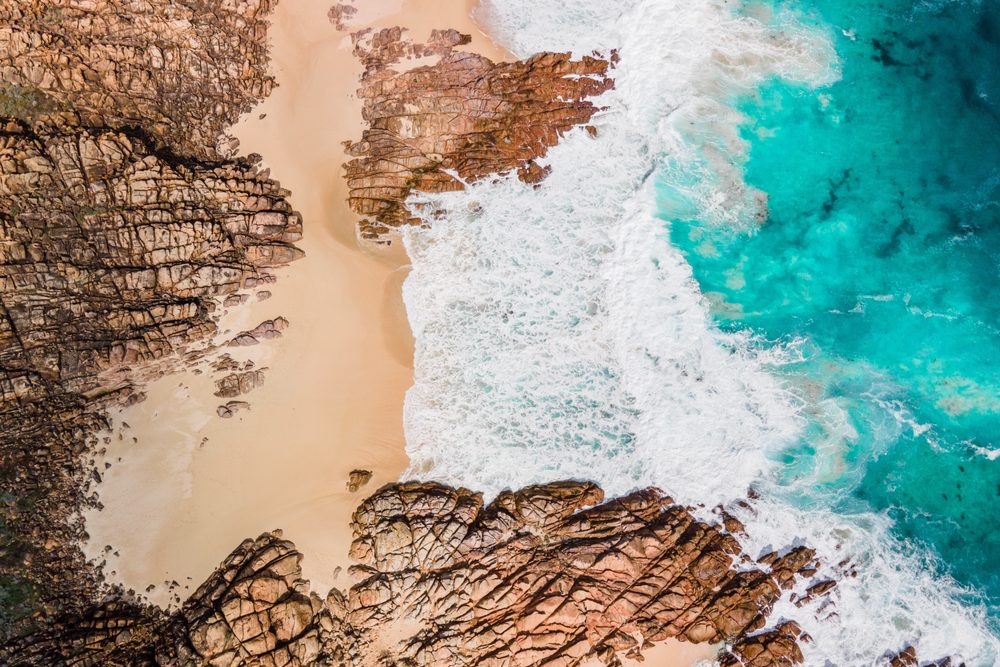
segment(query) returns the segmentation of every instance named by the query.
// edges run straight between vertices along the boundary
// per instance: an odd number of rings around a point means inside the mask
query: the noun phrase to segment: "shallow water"
[[[993,615],[1000,614],[1000,537],[995,522],[1000,499],[1000,248],[1000,2],[805,1],[816,22],[833,27],[843,78],[833,86],[811,91],[775,81],[743,101],[743,136],[750,144],[745,181],[768,194],[769,219],[755,234],[740,233],[696,220],[673,225],[672,237],[685,254],[718,319],[727,327],[749,327],[771,338],[801,337],[807,361],[784,370],[798,383],[811,387],[809,426],[800,442],[781,453],[785,484],[805,503],[829,504],[840,511],[887,510],[895,522],[893,533],[941,555],[943,569],[985,594]],[[671,198],[671,183],[663,182],[663,194]]]

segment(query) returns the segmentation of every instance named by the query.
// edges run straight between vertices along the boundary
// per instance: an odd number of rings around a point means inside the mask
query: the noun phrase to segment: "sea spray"
[[[763,218],[767,197],[744,184],[745,145],[737,130],[743,119],[733,101],[775,75],[815,86],[836,78],[836,59],[824,34],[795,21],[791,13],[740,15],[733,3],[651,1],[623,3],[530,1],[486,3],[483,15],[508,47],[521,56],[542,50],[619,50],[615,88],[597,101],[606,108],[592,120],[598,135],[571,130],[545,159],[553,172],[535,188],[508,175],[469,185],[463,192],[414,196],[410,205],[432,223],[403,233],[414,266],[403,290],[416,341],[415,384],[407,396],[405,421],[411,476],[432,478],[494,493],[506,488],[563,478],[595,479],[611,494],[656,484],[684,502],[710,507],[744,496],[752,485],[761,493],[755,512],[742,515],[750,533],[744,544],[751,554],[801,541],[817,546],[832,577],[853,566],[858,576],[841,578],[835,610],[781,603],[778,613],[798,620],[816,641],[803,647],[810,664],[866,665],[912,641],[927,658],[957,652],[971,664],[991,664],[996,647],[974,610],[958,604],[960,592],[946,580],[929,578],[916,557],[889,536],[884,516],[838,516],[823,507],[798,508],[783,498],[774,459],[806,429],[809,395],[788,385],[779,369],[797,358],[796,346],[768,345],[748,334],[713,328],[707,303],[682,256],[670,243],[655,207],[746,231]],[[670,183],[671,199],[657,201],[652,181]]]

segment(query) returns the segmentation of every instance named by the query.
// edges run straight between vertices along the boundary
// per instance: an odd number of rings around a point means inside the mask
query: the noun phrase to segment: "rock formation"
[[[98,445],[94,434],[105,425],[103,410],[109,403],[141,400],[138,383],[202,354],[214,332],[218,301],[237,290],[269,282],[268,269],[296,259],[302,222],[286,201],[287,193],[247,160],[225,158],[233,148],[221,131],[271,89],[263,38],[269,1],[170,3],[127,0],[0,1],[0,275],[0,482],[3,548],[0,557],[0,625],[4,630],[30,613],[64,613],[89,605],[96,594],[94,574],[75,545],[83,531],[76,514],[83,504],[94,502],[85,485],[101,478],[95,470],[86,480],[82,454]]]
[[[569,54],[542,53],[522,62],[496,63],[476,54],[455,50],[470,38],[455,31],[434,31],[428,44],[414,44],[404,39],[399,27],[372,33],[355,33],[356,52],[367,66],[357,95],[364,100],[363,115],[368,127],[359,141],[348,146],[348,153],[356,157],[345,165],[352,208],[364,217],[359,227],[364,238],[379,239],[396,226],[417,223],[403,204],[412,191],[440,192],[463,188],[461,180],[472,180],[516,170],[523,180],[534,183],[545,175],[535,161],[567,131],[590,120],[597,108],[588,98],[611,88],[610,61],[593,57],[572,60]],[[437,63],[408,69],[395,67],[403,58],[438,56]]]
[[[242,332],[228,342],[228,346],[232,347],[236,347],[256,345],[262,340],[266,340],[280,337],[283,330],[289,326],[289,321],[282,317],[278,317],[273,320],[266,320],[251,330]]]
[[[138,0],[0,0],[0,116],[30,115],[32,121],[50,127],[65,128],[69,126],[139,128],[157,145],[198,159],[228,157],[232,147],[224,131],[272,90],[273,78],[267,73],[266,22],[275,0],[201,0],[186,3]]]
[[[388,484],[362,503],[354,515],[353,575],[358,582],[345,593],[334,588],[324,601],[310,591],[299,566],[301,555],[277,533],[245,541],[175,613],[114,603],[84,617],[63,619],[9,647],[4,664],[43,664],[48,661],[88,664],[229,665],[579,665],[591,658],[613,666],[625,655],[638,656],[650,643],[672,637],[694,642],[730,642],[732,654],[751,666],[793,664],[802,657],[794,640],[802,634],[787,623],[760,634],[772,605],[785,588],[814,561],[811,550],[799,548],[768,559],[770,566],[756,564],[741,553],[736,541],[717,527],[703,523],[652,488],[605,502],[600,488],[588,483],[564,482],[505,492],[485,507],[481,495],[430,483]]]
[[[370,470],[356,469],[350,472],[347,481],[346,487],[349,492],[354,493],[367,484],[373,478],[373,474]]]
[[[222,398],[234,398],[249,393],[264,383],[266,367],[261,369],[251,370],[238,373],[232,373],[219,379],[215,382],[217,389],[214,395]]]

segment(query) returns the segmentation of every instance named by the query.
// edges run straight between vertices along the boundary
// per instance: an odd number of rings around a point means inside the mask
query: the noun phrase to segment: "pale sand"
[[[643,661],[623,657],[622,661],[625,667],[689,667],[702,664],[712,664],[722,646],[707,644],[695,644],[672,639],[657,644],[642,652]],[[595,658],[584,663],[581,667],[603,667],[603,663]]]
[[[116,433],[103,460],[112,463],[98,489],[103,511],[86,513],[88,556],[108,559],[109,578],[142,593],[152,583],[151,600],[165,605],[172,597],[162,583],[177,580],[181,600],[242,540],[279,527],[305,555],[302,569],[318,593],[349,583],[345,574],[334,576],[335,568],[347,568],[351,514],[365,494],[397,478],[407,465],[402,428],[404,391],[412,384],[412,340],[399,288],[405,276],[405,252],[362,252],[355,242],[355,217],[347,208],[341,165],[346,160],[341,142],[362,136],[361,105],[354,95],[362,68],[352,54],[349,34],[337,31],[326,17],[333,0],[282,0],[276,9],[271,30],[273,68],[280,86],[233,130],[244,154],[260,153],[273,176],[292,192],[291,203],[304,216],[306,257],[281,271],[271,299],[237,308],[224,318],[222,329],[238,332],[280,315],[292,323],[282,338],[231,353],[268,369],[264,386],[243,397],[252,407],[227,420],[216,417],[216,407],[227,400],[214,397],[211,377],[188,372],[163,379],[147,388],[148,400],[121,412],[115,422],[130,424],[120,440]],[[475,35],[471,48],[497,59],[508,55],[483,37],[469,17],[472,3],[441,0],[363,0],[350,28],[408,26],[414,39],[426,39],[431,28],[452,27]],[[355,495],[346,491],[347,474],[357,467],[375,472],[371,483]]]

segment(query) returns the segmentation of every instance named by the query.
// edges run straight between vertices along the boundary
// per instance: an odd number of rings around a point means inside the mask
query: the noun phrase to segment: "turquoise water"
[[[842,80],[826,89],[806,90],[774,82],[740,104],[748,119],[742,132],[750,147],[745,180],[769,195],[769,219],[751,235],[692,220],[672,220],[671,238],[684,252],[722,327],[751,328],[771,340],[798,341],[805,360],[782,369],[802,396],[809,425],[805,438],[781,456],[783,485],[800,503],[833,506],[843,512],[883,510],[894,519],[898,538],[938,555],[941,569],[984,599],[995,619],[1000,617],[1000,304],[1000,0],[964,2],[804,0],[795,6],[829,29],[841,60]],[[673,197],[664,184],[661,196]]]

